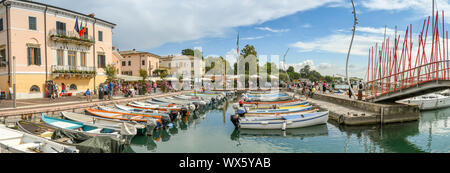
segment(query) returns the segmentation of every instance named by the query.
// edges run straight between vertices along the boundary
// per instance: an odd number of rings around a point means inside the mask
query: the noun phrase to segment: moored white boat
[[[283,130],[291,128],[298,128],[311,126],[326,123],[328,120],[329,111],[321,112],[313,113],[298,115],[278,116],[272,117],[245,118],[239,119],[239,127],[243,129],[279,129]]]
[[[450,97],[439,94],[436,94],[432,93],[434,94],[429,94],[411,98],[398,101],[396,102],[398,103],[407,104],[416,105],[418,106],[420,110],[432,110],[441,108],[450,107]]]

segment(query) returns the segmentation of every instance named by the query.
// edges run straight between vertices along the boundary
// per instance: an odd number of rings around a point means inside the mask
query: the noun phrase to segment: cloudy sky
[[[95,13],[96,17],[118,24],[113,32],[113,45],[121,50],[136,49],[161,55],[178,54],[185,48],[201,47],[205,56],[212,55],[226,56],[236,50],[236,43],[237,33],[240,32],[240,49],[247,44],[254,45],[259,55],[277,55],[282,58],[287,49],[290,49],[286,57],[286,63],[294,66],[297,71],[303,66],[308,64],[323,74],[329,75],[338,74],[345,75],[345,62],[352,32],[353,16],[350,0],[94,0],[80,0],[76,1],[66,0],[34,0],[41,2],[81,12],[86,14]],[[358,22],[355,38],[350,58],[350,75],[362,77],[366,74],[368,51],[370,47],[382,42],[386,25],[387,37],[394,37],[394,27],[398,26],[398,34],[404,33],[406,27],[412,24],[414,34],[418,33],[422,26],[424,19],[431,14],[431,0],[355,0]],[[437,10],[445,10],[450,8],[448,0],[437,0],[436,5]],[[450,17],[450,11],[447,10],[446,18]]]

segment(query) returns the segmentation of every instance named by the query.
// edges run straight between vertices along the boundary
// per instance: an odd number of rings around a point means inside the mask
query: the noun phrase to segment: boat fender
[[[340,115],[338,119],[338,123],[341,124],[345,123],[344,122],[344,115]]]
[[[280,130],[285,131],[286,130],[287,122],[285,121],[282,125],[282,129]]]

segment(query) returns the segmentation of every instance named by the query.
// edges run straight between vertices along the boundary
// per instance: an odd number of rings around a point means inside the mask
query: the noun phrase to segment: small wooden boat
[[[276,106],[281,108],[282,107],[287,107],[300,106],[302,106],[300,105],[305,106],[309,105],[309,102],[305,101],[300,102],[291,104],[281,104],[275,105]],[[247,108],[252,109],[272,109],[274,108],[274,105],[273,105],[269,106],[265,105],[267,106],[257,106],[250,105],[246,106]],[[238,106],[238,104],[235,105]]]
[[[154,115],[158,113],[170,113],[170,112],[158,110],[146,109],[142,109],[129,106],[123,105],[121,105],[115,104],[115,108],[132,113],[139,114],[152,114]]]
[[[243,129],[279,129],[284,130],[292,128],[298,128],[311,126],[320,124],[324,124],[328,121],[328,117],[329,113],[328,111],[322,112],[313,113],[298,115],[278,116],[272,117],[247,118],[239,119],[239,127]]]
[[[177,111],[181,111],[183,109],[180,107],[176,107],[174,104],[173,107],[159,107],[158,105],[148,104],[140,102],[133,101],[133,102],[127,104],[127,106],[129,106],[141,109],[148,109],[161,111],[165,111],[169,112],[173,110]]]
[[[161,120],[162,116],[160,115],[152,115],[138,114],[128,113],[114,112],[101,110],[89,108],[86,108],[85,111],[92,115],[104,118],[111,119],[126,121],[146,122],[150,120],[156,119],[157,121],[157,123],[161,124]]]
[[[136,134],[136,130],[134,126],[130,127],[126,125],[123,127],[124,131],[111,128],[103,127],[96,125],[88,125],[81,122],[79,122],[68,120],[50,117],[43,114],[41,114],[41,118],[43,122],[51,126],[53,126],[57,128],[64,129],[70,131],[78,131],[90,136],[107,136],[122,140],[126,143],[129,143],[131,140]],[[134,127],[134,131],[132,130]]]
[[[78,153],[79,151],[74,146],[69,146],[54,142],[48,139],[37,136],[23,132],[11,129],[4,127],[0,127],[0,153]]]
[[[268,102],[245,102],[244,100],[243,104],[247,104],[260,105],[265,105],[270,104],[268,105],[272,104],[271,105],[290,103],[303,101],[299,99],[297,99],[295,100],[280,101]]]
[[[302,106],[300,107],[296,107],[284,109],[271,109],[255,110],[247,111],[246,115],[247,114],[265,114],[282,113],[287,113],[300,112],[310,110],[312,110],[312,106]]]
[[[300,105],[284,106],[280,106],[274,105],[271,107],[246,107],[250,110],[270,110],[285,109],[291,109],[305,107],[310,106],[308,105]]]
[[[68,130],[61,128],[57,128],[44,123],[37,123],[26,121],[21,120],[16,123],[18,128],[22,131],[26,133],[45,138],[52,141],[78,149],[80,153],[86,153],[93,150],[99,152],[116,153],[120,153],[124,147],[125,143],[124,141],[113,137],[105,136],[91,136],[79,131]],[[95,143],[91,144],[94,139]]]
[[[159,111],[154,111],[152,110],[153,113],[145,112],[136,112],[128,111],[120,109],[114,107],[98,106],[99,111],[100,110],[112,112],[115,112],[129,114],[139,114],[143,115],[158,116],[169,118],[171,118],[167,112],[160,113]],[[172,112],[176,115],[178,115],[178,111],[176,111]]]
[[[129,129],[137,132],[133,132],[133,133],[144,132],[146,127],[142,124],[140,124],[136,122],[128,122],[116,120],[97,117],[84,114],[80,114],[71,112],[61,112],[62,116],[67,119],[79,122],[81,122],[87,125],[100,126],[113,129],[120,130],[125,126],[125,125],[129,127]]]
[[[320,110],[318,109],[310,109],[312,110],[308,110],[299,112],[295,112],[279,113],[269,113],[261,114],[247,113],[243,116],[245,117],[263,117],[278,116],[295,115],[304,114],[317,112]]]

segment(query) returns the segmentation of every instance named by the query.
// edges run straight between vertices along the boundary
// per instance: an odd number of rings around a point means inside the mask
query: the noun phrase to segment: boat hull
[[[302,118],[289,120],[253,120],[245,121],[247,120],[240,121],[239,126],[240,128],[245,129],[279,129],[283,130],[284,129],[299,128],[312,126],[320,124],[324,124],[328,121],[328,117],[329,113],[328,112],[315,116]]]

